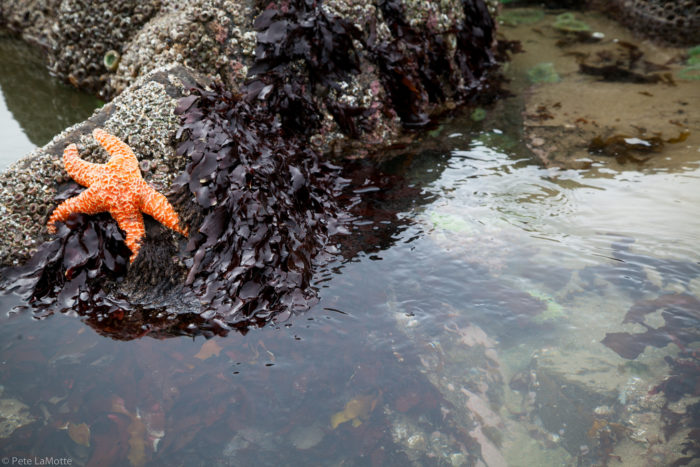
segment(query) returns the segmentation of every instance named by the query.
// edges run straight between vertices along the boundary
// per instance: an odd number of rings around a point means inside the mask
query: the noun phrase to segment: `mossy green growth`
[[[677,75],[678,79],[689,80],[700,80],[700,62],[691,65],[686,67],[681,70]]]
[[[431,212],[430,219],[435,228],[455,233],[464,233],[472,230],[472,229],[468,222],[459,216],[443,213]]]
[[[687,50],[688,58],[686,64],[690,66],[698,64],[700,64],[700,45],[688,49],[688,52]]]
[[[428,134],[431,138],[438,138],[442,133],[444,129],[444,127],[443,125],[439,125],[438,127],[434,129],[429,131]]]
[[[590,26],[584,22],[577,19],[573,13],[564,13],[557,16],[555,22],[551,25],[558,30],[564,32],[586,32],[591,30]]]
[[[532,24],[544,19],[544,12],[536,9],[509,9],[502,12],[498,17],[499,21],[504,25],[513,27],[524,24]]]
[[[554,67],[553,63],[549,62],[544,62],[536,65],[527,71],[527,75],[530,82],[534,84],[541,83],[555,83],[560,81],[560,78]]]
[[[535,316],[533,319],[536,323],[542,323],[557,320],[564,316],[564,309],[552,296],[544,292],[537,290],[528,290],[527,293],[533,297],[543,301],[546,305],[546,309],[541,313]]]
[[[478,107],[473,110],[470,115],[471,120],[475,122],[479,122],[484,120],[486,118],[487,114],[486,110],[482,108]]]

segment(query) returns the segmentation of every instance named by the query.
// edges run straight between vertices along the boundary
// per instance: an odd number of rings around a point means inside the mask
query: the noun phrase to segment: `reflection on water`
[[[376,199],[377,209],[395,210],[406,226],[391,232],[391,240],[371,232],[382,230],[387,219],[369,219],[349,260],[319,275],[320,305],[281,324],[223,338],[139,339],[125,342],[102,337],[80,322],[81,317],[62,315],[36,322],[25,313],[8,314],[0,328],[0,412],[0,452],[3,456],[71,458],[74,465],[479,465],[602,465],[621,458],[624,465],[668,465],[680,457],[697,455],[692,440],[694,399],[700,367],[694,353],[699,337],[700,260],[697,251],[700,157],[695,148],[687,148],[678,159],[625,168],[601,163],[583,171],[546,168],[534,164],[520,142],[517,100],[503,102],[504,115],[476,125],[467,117],[446,123],[437,138],[442,149],[408,153],[385,164],[384,169],[411,189]],[[10,310],[12,297],[4,297],[0,307]]]
[[[44,60],[36,49],[0,31],[0,89],[2,93],[0,100],[0,135],[7,144],[0,155],[0,170],[32,151],[35,147],[44,145],[64,129],[89,117],[95,108],[100,105],[100,101],[94,97],[81,93],[50,77]]]

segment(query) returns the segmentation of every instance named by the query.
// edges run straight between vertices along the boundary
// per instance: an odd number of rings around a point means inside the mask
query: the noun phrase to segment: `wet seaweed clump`
[[[643,300],[636,303],[626,313],[623,323],[633,323],[643,326],[647,330],[643,333],[607,333],[602,343],[613,350],[625,359],[636,359],[648,345],[660,348],[674,342],[683,350],[691,343],[700,341],[700,300],[691,295],[685,294],[668,294],[652,300]],[[645,323],[645,316],[661,310],[661,315],[665,322],[664,326],[654,328]]]
[[[306,308],[315,300],[315,293],[309,287],[314,264],[322,257],[329,237],[339,232],[342,221],[335,199],[342,189],[343,178],[338,177],[338,168],[321,160],[320,155],[309,148],[296,132],[287,132],[279,117],[266,106],[250,104],[242,95],[234,94],[217,84],[212,91],[195,87],[192,95],[182,100],[176,112],[182,115],[183,123],[180,132],[183,139],[176,152],[191,160],[174,185],[186,207],[192,196],[195,201],[183,210],[191,229],[186,265],[188,270],[186,282],[200,299],[206,317],[216,317],[233,326],[263,325],[279,312]]]
[[[614,157],[618,163],[623,164],[629,162],[641,164],[652,158],[653,154],[662,152],[666,144],[675,144],[685,141],[690,134],[688,130],[682,130],[677,138],[664,139],[660,133],[648,136],[641,132],[638,137],[620,134],[605,137],[597,136],[590,143],[588,149],[590,153],[597,154],[610,157]]]
[[[105,283],[109,280],[121,280],[125,276],[130,253],[124,242],[124,237],[114,222],[108,222],[109,215],[87,216],[82,215],[72,215],[65,223],[59,223],[56,235],[52,240],[43,244],[27,263],[20,267],[8,269],[3,272],[3,285],[23,296],[39,317],[50,315],[54,312],[72,310],[80,313],[89,309],[99,300]],[[67,189],[57,197],[58,202],[71,197],[79,190]]]
[[[664,83],[674,85],[673,77],[667,66],[653,63],[643,59],[644,53],[634,44],[623,41],[617,41],[617,49],[599,51],[591,64],[583,61],[579,64],[579,71],[584,74],[598,77],[601,81],[614,82],[621,82],[643,84]]]
[[[678,466],[687,465],[700,455],[700,403],[696,402],[687,405],[683,413],[675,412],[669,408],[669,404],[678,402],[686,397],[697,398],[700,394],[700,356],[695,346],[700,340],[700,300],[689,294],[667,294],[651,300],[643,300],[634,304],[628,311],[623,322],[641,325],[647,330],[642,333],[607,333],[602,343],[626,359],[636,359],[649,345],[660,348],[672,343],[680,348],[680,352],[675,356],[666,356],[665,360],[670,369],[669,375],[659,384],[650,391],[651,394],[664,393],[665,403],[661,411],[661,415],[664,422],[664,436],[667,441],[682,428],[690,428],[680,453],[684,456],[678,458],[671,465]],[[645,323],[645,317],[660,310],[665,325],[655,328]]]
[[[129,266],[130,251],[124,241],[124,235],[109,214],[92,215],[74,214],[63,223],[57,223],[58,230],[51,240],[42,244],[28,262],[18,267],[4,269],[0,290],[17,292],[28,304],[15,308],[15,312],[31,310],[36,318],[41,319],[58,313],[75,313],[99,334],[118,340],[129,340],[147,335],[158,338],[182,335],[220,335],[228,332],[227,327],[213,320],[204,319],[191,305],[198,303],[195,296],[177,285],[179,268],[172,261],[176,249],[168,243],[169,233],[154,221],[146,219],[148,235],[135,262]],[[72,182],[63,187],[54,200],[59,203],[78,194],[82,189]],[[149,288],[149,295],[142,297],[124,293],[123,286],[133,288],[136,283]],[[177,303],[162,298],[177,295]],[[161,274],[156,280],[154,273]]]
[[[320,100],[329,110],[342,130],[351,137],[357,137],[361,130],[368,130],[366,121],[369,111],[360,107],[342,103],[332,95],[342,90],[340,82],[348,82],[351,76],[360,72],[360,58],[353,41],[361,39],[361,31],[345,19],[327,13],[313,0],[296,0],[288,3],[285,8],[269,8],[257,17],[254,24],[258,40],[255,64],[249,69],[249,76],[253,77],[245,86],[245,93],[250,97],[257,97],[279,113],[286,129],[309,135],[321,125],[321,114],[315,96],[325,96]]]

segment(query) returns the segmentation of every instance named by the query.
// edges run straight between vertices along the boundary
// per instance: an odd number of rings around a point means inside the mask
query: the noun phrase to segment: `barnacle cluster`
[[[700,43],[700,4],[694,0],[680,0],[676,1],[658,0],[615,0],[611,2],[600,2],[618,19],[632,29],[646,36],[674,46],[691,46]]]

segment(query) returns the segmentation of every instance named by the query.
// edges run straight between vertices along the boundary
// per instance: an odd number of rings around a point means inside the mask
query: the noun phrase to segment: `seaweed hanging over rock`
[[[340,82],[348,82],[352,74],[360,73],[360,59],[352,41],[361,39],[361,33],[353,24],[342,18],[330,15],[312,0],[298,0],[289,2],[286,8],[269,8],[257,17],[254,24],[258,39],[255,64],[248,70],[252,79],[245,85],[245,91],[250,98],[256,97],[267,102],[270,107],[277,110],[286,129],[308,135],[319,127],[322,115],[314,98],[315,92],[325,97],[321,99],[333,115],[343,131],[353,137],[360,135],[351,116],[359,110],[329,97],[330,90],[341,91]]]
[[[338,232],[341,219],[334,198],[341,191],[343,179],[338,177],[338,168],[321,161],[319,154],[308,148],[296,134],[284,132],[280,119],[264,107],[255,107],[243,98],[218,86],[212,91],[194,88],[192,96],[183,99],[177,112],[182,114],[184,139],[178,148],[178,154],[191,158],[188,167],[174,185],[185,201],[194,195],[196,205],[183,213],[192,228],[188,249],[192,256],[184,261],[189,270],[186,282],[193,287],[208,315],[221,317],[230,325],[242,320],[264,323],[276,312],[308,307],[315,295],[309,288],[314,264],[330,236]]]
[[[316,266],[335,252],[328,239],[345,228],[362,193],[383,187],[363,179],[358,190],[346,189],[340,168],[324,161],[320,149],[331,150],[328,142],[339,136],[357,140],[358,145],[379,144],[387,134],[392,136],[398,113],[406,127],[424,125],[438,111],[475,99],[493,83],[487,71],[497,65],[493,55],[493,23],[482,0],[453,0],[441,6],[443,10],[459,5],[439,27],[433,21],[441,11],[421,6],[420,21],[409,21],[408,5],[394,0],[375,4],[384,14],[381,35],[372,27],[373,18],[354,21],[347,11],[339,14],[338,3],[307,0],[272,2],[256,19],[257,49],[245,83],[235,92],[217,83],[210,88],[181,84],[193,93],[179,101],[175,112],[182,117],[177,155],[188,162],[169,197],[190,227],[191,235],[186,251],[150,224],[142,256],[128,269],[121,264],[122,235],[108,216],[76,216],[72,229],[62,228],[57,238],[42,247],[36,261],[10,274],[36,309],[47,313],[75,310],[96,327],[109,323],[102,331],[118,338],[226,332],[231,326],[243,332],[251,326],[262,326],[281,314],[308,308],[317,297],[310,284]]]

